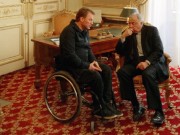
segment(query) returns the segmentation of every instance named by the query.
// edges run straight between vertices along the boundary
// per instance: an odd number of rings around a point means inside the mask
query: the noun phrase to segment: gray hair
[[[139,21],[143,21],[143,18],[141,14],[136,12],[132,14],[131,13],[130,18],[133,16],[137,16],[137,17]]]

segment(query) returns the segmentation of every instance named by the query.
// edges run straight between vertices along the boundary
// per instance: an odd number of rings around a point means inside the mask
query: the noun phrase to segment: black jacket
[[[165,58],[163,54],[163,47],[161,39],[159,35],[159,33],[156,27],[147,25],[143,25],[141,32],[141,40],[142,48],[145,59],[149,60],[151,64],[155,66],[158,70],[157,75],[158,75],[158,79],[160,82],[163,81],[168,78],[169,74],[168,73],[168,67],[166,63]],[[119,56],[124,56],[125,58],[125,64],[131,63],[136,65],[138,63],[138,59],[137,44],[136,36],[134,34],[132,35],[127,37],[124,43],[123,44],[120,40],[118,43],[116,47],[116,52],[121,55]]]
[[[64,28],[64,29],[60,35],[60,59],[61,67],[64,69],[70,70],[74,72],[78,71],[82,69],[87,69],[89,68],[89,64],[95,60],[96,59],[90,47],[89,39],[89,35],[87,30],[81,31],[77,25],[76,26],[75,20],[72,20],[68,26]]]

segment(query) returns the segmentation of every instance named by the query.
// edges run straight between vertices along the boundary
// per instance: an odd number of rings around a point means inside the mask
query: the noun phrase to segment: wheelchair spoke
[[[71,76],[63,73],[65,72],[59,72],[62,74],[55,74],[49,77],[49,78],[47,81],[44,89],[46,106],[51,114],[56,120],[64,122],[68,122],[74,119],[80,112],[81,100],[81,96],[79,88],[76,83]]]

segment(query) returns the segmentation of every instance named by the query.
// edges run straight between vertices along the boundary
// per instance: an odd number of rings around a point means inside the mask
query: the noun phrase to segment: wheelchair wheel
[[[73,78],[68,72],[64,71],[60,71],[52,74],[47,80],[44,88],[44,92],[45,102],[48,110],[55,119],[61,122],[69,122],[73,120],[80,114],[80,110],[82,105],[82,102],[81,95],[79,87],[76,82]]]

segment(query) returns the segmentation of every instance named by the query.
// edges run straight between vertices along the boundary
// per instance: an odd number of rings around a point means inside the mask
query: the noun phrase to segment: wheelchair
[[[97,95],[90,89],[87,84],[78,84],[77,82],[72,76],[69,72],[62,70],[60,71],[54,72],[54,73],[50,75],[46,81],[44,88],[44,93],[45,103],[48,110],[53,117],[54,118],[58,121],[64,123],[68,123],[72,122],[75,118],[79,116],[81,109],[81,108],[83,104],[87,106],[88,107],[92,108],[92,98],[87,98],[85,97],[85,93],[89,94],[90,92],[91,96],[91,97],[94,96],[98,102],[99,102]],[[94,120],[92,119],[90,123],[91,132],[94,132]],[[101,107],[100,102],[99,104],[100,109]]]
[[[69,123],[79,116],[81,111],[82,105],[84,105],[92,109],[93,109],[93,105],[92,98],[96,100],[101,110],[102,107],[97,96],[91,89],[88,85],[89,84],[82,84],[76,79],[73,76],[70,72],[60,69],[61,65],[57,65],[57,59],[55,59],[55,63],[54,68],[55,72],[51,74],[48,78],[45,83],[44,90],[44,97],[46,106],[48,110],[55,120],[56,120],[62,123]],[[92,112],[92,118],[90,124],[91,132],[94,132],[94,116]],[[97,60],[101,62],[107,61],[107,58],[102,57]],[[113,101],[116,105],[115,100],[113,95]]]

